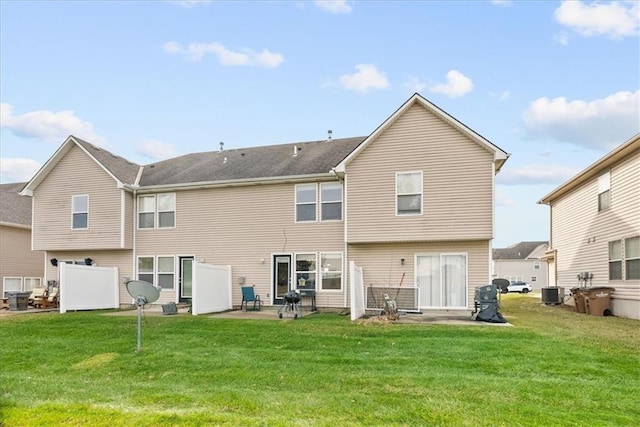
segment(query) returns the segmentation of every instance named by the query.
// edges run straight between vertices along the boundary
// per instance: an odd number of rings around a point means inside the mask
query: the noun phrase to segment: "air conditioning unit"
[[[564,288],[560,287],[549,287],[541,289],[542,302],[547,305],[554,304],[562,304],[564,300]]]

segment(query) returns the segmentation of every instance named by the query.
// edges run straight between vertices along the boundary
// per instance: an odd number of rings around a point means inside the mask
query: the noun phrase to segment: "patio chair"
[[[34,288],[33,288],[31,293],[28,299],[28,304],[34,306],[39,305],[42,300],[46,297],[47,289],[46,287],[36,287]]]
[[[241,287],[242,291],[242,298],[241,309],[248,310],[248,303],[253,302],[253,309],[251,310],[257,311],[261,311],[261,303],[260,296],[255,294],[254,287],[252,286],[245,286]]]
[[[42,309],[43,308],[54,307],[58,307],[58,301],[59,289],[58,287],[54,287],[47,297],[43,299],[42,300],[40,304]]]

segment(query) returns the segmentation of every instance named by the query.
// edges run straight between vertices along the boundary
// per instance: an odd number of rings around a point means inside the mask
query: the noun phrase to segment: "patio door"
[[[179,300],[184,301],[188,300],[192,298],[193,270],[193,259],[192,255],[187,257],[179,257]]]
[[[435,253],[433,254],[416,254],[416,283],[420,291],[420,308],[467,308],[467,254],[457,254]]]
[[[289,253],[285,255],[273,255],[273,304],[283,304],[285,294],[291,289],[292,277],[292,257]]]

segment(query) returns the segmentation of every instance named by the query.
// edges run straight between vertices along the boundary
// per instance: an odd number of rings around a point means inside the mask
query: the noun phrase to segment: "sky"
[[[549,209],[536,201],[640,131],[640,1],[264,1],[0,1],[0,183],[29,181],[71,133],[141,165],[188,153],[217,150],[222,140],[226,149],[325,139],[330,128],[335,138],[369,135],[416,91],[479,134],[512,155],[496,178],[495,249],[521,242],[549,240]]]

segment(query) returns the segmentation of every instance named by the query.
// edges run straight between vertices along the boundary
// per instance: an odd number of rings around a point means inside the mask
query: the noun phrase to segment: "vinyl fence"
[[[114,267],[102,267],[59,263],[60,290],[59,299],[60,313],[64,313],[70,310],[85,310],[119,308],[118,268]]]
[[[350,308],[352,322],[365,315],[365,294],[363,280],[363,272],[362,268],[356,265],[354,261],[350,261],[350,284],[351,310]]]
[[[194,315],[225,311],[232,309],[232,291],[231,266],[219,266],[200,263],[194,261],[193,265],[192,314]]]

